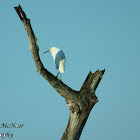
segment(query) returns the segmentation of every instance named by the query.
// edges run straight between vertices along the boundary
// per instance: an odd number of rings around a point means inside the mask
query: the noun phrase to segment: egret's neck
[[[54,59],[55,59],[56,54],[60,51],[60,49],[56,49],[56,50],[51,51],[51,53]]]

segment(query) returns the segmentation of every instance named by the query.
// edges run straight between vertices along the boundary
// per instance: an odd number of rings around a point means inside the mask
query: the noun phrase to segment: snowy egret
[[[49,52],[51,52],[54,62],[54,63],[56,67],[56,69],[59,69],[59,71],[57,75],[58,76],[60,72],[60,81],[61,79],[61,73],[64,73],[65,69],[65,60],[66,62],[65,56],[62,50],[58,48],[55,47],[51,47],[53,48],[49,48],[51,49],[47,51],[42,54]]]

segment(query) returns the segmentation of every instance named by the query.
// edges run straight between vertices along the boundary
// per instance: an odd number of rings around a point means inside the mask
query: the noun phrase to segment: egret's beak
[[[49,50],[43,53],[43,54],[51,51]]]

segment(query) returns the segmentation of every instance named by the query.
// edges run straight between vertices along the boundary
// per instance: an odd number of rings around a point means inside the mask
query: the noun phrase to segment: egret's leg
[[[60,72],[59,71],[56,77],[58,77],[58,76]]]
[[[60,74],[60,81],[61,79],[61,72]]]

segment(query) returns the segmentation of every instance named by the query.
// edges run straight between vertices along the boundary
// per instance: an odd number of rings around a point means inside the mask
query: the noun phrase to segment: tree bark
[[[34,33],[30,23],[30,19],[27,18],[26,15],[20,5],[16,7],[14,7],[19,17],[23,24],[27,34],[29,42],[29,48],[32,54],[34,61],[36,65],[37,71],[38,72],[50,83],[61,96],[65,98],[67,104],[70,110],[70,115],[68,124],[62,137],[61,140],[79,140],[80,136],[88,118],[90,112],[93,107],[98,101],[98,100],[95,94],[95,91],[105,71],[106,70],[98,70],[94,73],[93,73],[90,71],[83,85],[80,90],[81,91],[76,91],[72,89],[61,81],[51,73],[47,70],[45,69],[40,59],[39,54],[39,47],[37,44],[37,39]]]

